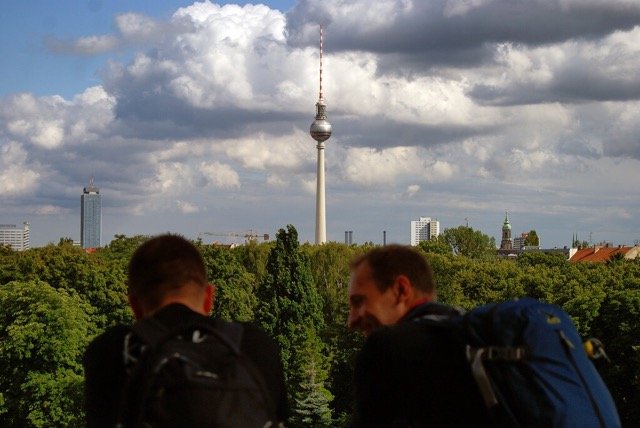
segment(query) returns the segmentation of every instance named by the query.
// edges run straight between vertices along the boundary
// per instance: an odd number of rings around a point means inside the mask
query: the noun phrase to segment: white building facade
[[[528,236],[528,232],[524,232],[518,237],[514,237],[513,240],[513,249],[520,250],[522,250],[525,246],[525,241]]]
[[[22,251],[30,249],[30,225],[28,222],[24,222],[22,227],[18,227],[15,225],[0,225],[0,245],[8,245],[15,251]]]
[[[430,217],[421,217],[417,220],[411,220],[410,241],[411,245],[414,246],[418,245],[419,242],[434,239],[440,234],[439,222],[435,219],[431,219]]]

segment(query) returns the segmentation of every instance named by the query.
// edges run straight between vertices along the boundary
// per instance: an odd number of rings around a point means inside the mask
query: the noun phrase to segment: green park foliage
[[[83,426],[82,397],[83,389],[82,354],[90,340],[109,326],[133,321],[126,297],[126,266],[131,253],[148,237],[119,235],[106,247],[90,255],[62,238],[58,244],[19,252],[0,247],[0,421],[0,427],[54,427]],[[275,241],[260,244],[253,242],[232,249],[198,242],[207,266],[209,279],[217,288],[214,315],[225,319],[254,320],[280,344],[291,406],[290,426],[349,426],[353,403],[351,381],[354,358],[363,339],[346,328],[349,261],[373,246],[330,243],[321,246],[299,243],[296,229],[289,225],[277,232]],[[495,242],[469,227],[446,230],[438,240],[421,243],[418,248],[433,266],[440,302],[467,308],[527,295],[562,306],[572,317],[583,337],[598,337],[604,344],[611,362],[596,362],[615,399],[625,426],[640,421],[640,262],[620,259],[598,264],[571,264],[561,256],[526,252],[513,261],[495,257]]]

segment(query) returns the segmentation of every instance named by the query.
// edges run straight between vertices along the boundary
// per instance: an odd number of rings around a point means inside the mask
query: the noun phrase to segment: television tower
[[[331,124],[327,121],[326,110],[326,105],[323,97],[322,86],[322,67],[323,45],[323,36],[322,27],[320,27],[320,49],[319,98],[316,104],[316,114],[315,119],[310,127],[310,134],[317,143],[317,178],[316,201],[316,217],[315,244],[322,244],[326,242],[325,192],[324,141],[330,138],[332,131]]]

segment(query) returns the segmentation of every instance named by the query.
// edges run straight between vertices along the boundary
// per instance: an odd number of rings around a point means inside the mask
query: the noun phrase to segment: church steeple
[[[505,219],[502,228],[502,238],[500,248],[502,250],[509,250],[513,249],[513,243],[511,239],[511,225],[508,216],[508,214],[505,210]]]

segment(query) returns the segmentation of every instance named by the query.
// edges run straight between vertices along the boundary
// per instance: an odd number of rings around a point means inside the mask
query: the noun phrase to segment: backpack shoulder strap
[[[238,322],[227,322],[223,321],[216,324],[216,330],[219,334],[219,337],[227,342],[227,345],[231,344],[235,349],[236,355],[244,361],[245,366],[256,383],[266,403],[269,412],[273,421],[277,420],[275,403],[262,373],[254,361],[253,361],[241,350],[241,346],[244,329],[243,325]]]
[[[434,325],[444,325],[444,321],[447,321],[459,316],[464,315],[464,310],[460,309],[460,308],[448,306],[437,302],[431,302],[426,305],[424,310],[412,317],[412,322],[421,322]]]
[[[173,334],[173,331],[155,318],[156,317],[146,317],[136,322],[131,329],[135,335],[139,337],[144,343],[154,348],[164,341]]]
[[[242,324],[235,322],[229,322],[221,321],[216,323],[216,329],[233,347],[235,352],[240,354],[242,340],[244,331]]]
[[[191,333],[198,330],[201,335],[207,333],[216,336],[236,353],[239,352],[243,331],[242,325],[238,323],[228,322],[218,322],[215,324],[204,321],[200,321],[182,324],[174,328],[170,328],[163,323],[153,317],[147,317],[133,324],[132,330],[144,343],[152,348],[156,348],[167,340],[185,333]],[[196,342],[199,336],[197,334],[184,339]]]

